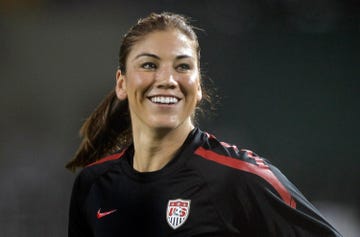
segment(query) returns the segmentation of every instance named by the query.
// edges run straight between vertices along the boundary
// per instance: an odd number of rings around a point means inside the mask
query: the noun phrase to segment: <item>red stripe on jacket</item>
[[[101,159],[87,165],[86,167],[87,167],[103,163],[107,161],[119,159],[124,153],[126,149],[122,151],[123,152],[118,153],[102,158]]]
[[[262,178],[266,181],[275,189],[286,204],[293,208],[296,208],[296,203],[289,192],[269,168],[268,166],[260,166],[260,169],[257,165],[230,157],[218,154],[210,150],[206,150],[204,147],[199,147],[194,153],[208,160],[210,160],[220,164],[240,170],[250,173],[254,174]]]

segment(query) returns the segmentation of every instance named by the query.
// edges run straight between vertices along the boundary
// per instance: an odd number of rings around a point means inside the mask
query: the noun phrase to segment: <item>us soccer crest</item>
[[[166,212],[167,220],[168,224],[174,229],[176,229],[185,223],[189,215],[190,211],[190,200],[187,200],[178,199],[174,200],[169,200],[167,208],[167,214]]]

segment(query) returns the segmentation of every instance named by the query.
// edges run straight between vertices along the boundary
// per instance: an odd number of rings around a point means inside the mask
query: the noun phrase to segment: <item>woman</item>
[[[75,180],[70,206],[69,229],[69,236],[246,236],[341,236],[281,173],[267,161],[248,150],[239,150],[234,146],[224,143],[195,127],[193,122],[195,110],[201,101],[208,98],[201,85],[200,66],[200,49],[196,34],[185,18],[179,15],[170,13],[152,14],[141,20],[124,36],[120,51],[115,90],[111,92],[87,120],[81,130],[83,141],[74,159],[66,167],[73,169],[86,166]]]

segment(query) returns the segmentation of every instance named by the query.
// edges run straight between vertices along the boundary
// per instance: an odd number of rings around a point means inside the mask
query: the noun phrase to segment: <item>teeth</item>
[[[157,97],[153,97],[152,96],[151,101],[155,103],[168,104],[174,104],[178,102],[178,99],[174,97],[169,97],[159,96],[155,96]]]

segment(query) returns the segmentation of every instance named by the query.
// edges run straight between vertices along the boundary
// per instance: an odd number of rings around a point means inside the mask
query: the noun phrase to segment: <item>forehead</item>
[[[195,42],[188,37],[188,36],[181,32],[177,30],[168,30],[164,31],[157,31],[147,34],[133,45],[128,58],[137,57],[135,56],[141,53],[150,53],[155,54],[160,56],[162,55],[166,56],[187,55],[196,58],[196,49]]]

